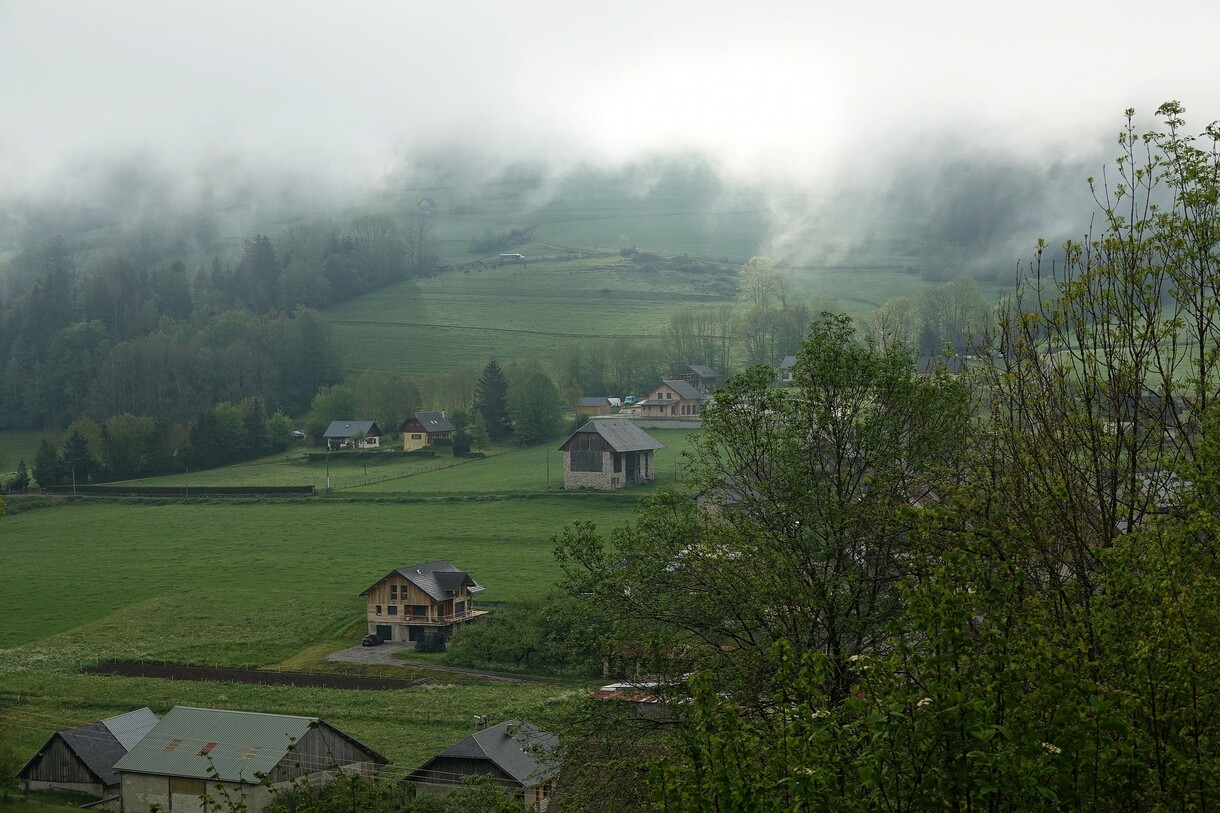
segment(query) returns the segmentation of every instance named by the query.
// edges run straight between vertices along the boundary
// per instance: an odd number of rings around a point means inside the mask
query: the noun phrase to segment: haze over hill
[[[1123,108],[1136,106],[1147,124],[1157,103],[1180,97],[1201,121],[1216,116],[1220,91],[1196,69],[1218,13],[1175,1],[1139,17],[1141,41],[1154,44],[1128,59],[1113,58],[1135,4],[1030,4],[1001,12],[967,14],[951,3],[828,9],[801,3],[621,4],[582,11],[535,2],[387,6],[360,2],[325,14],[279,3],[165,4],[127,0],[93,7],[59,2],[0,4],[0,89],[7,124],[0,133],[0,257],[42,237],[115,226],[170,229],[183,235],[188,250],[235,254],[241,239],[288,222],[385,203],[386,193],[439,186],[479,189],[525,167],[534,185],[519,207],[544,207],[575,177],[615,178],[629,194],[645,195],[676,166],[704,171],[718,182],[709,210],[732,208],[739,197],[766,214],[755,250],[799,266],[857,252],[894,221],[929,244],[950,245],[1007,267],[1026,254],[1033,237],[1076,234],[1089,204],[1082,181],[1104,163]]]

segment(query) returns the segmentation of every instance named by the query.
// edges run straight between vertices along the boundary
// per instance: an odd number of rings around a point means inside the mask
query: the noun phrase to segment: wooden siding
[[[307,774],[324,773],[351,766],[365,773],[372,772],[376,767],[371,755],[356,744],[326,725],[317,725],[304,735],[270,773],[269,778],[274,783],[285,782]]]
[[[446,757],[437,757],[410,777],[415,784],[450,787],[461,785],[464,777],[487,775],[503,787],[514,789],[522,789],[521,785],[509,775],[489,760]]]
[[[55,784],[90,785],[101,783],[101,778],[95,775],[58,734],[55,734],[46,747],[19,776],[22,780],[45,782]]]
[[[370,622],[377,621],[381,623],[436,622],[452,613],[452,603],[454,599],[466,602],[467,612],[470,612],[470,598],[467,588],[463,586],[456,597],[437,603],[425,592],[400,575],[394,574],[375,585],[367,594],[367,618]],[[426,616],[422,618],[413,618],[412,611],[415,606],[427,606]],[[397,606],[397,614],[391,615],[387,609],[391,606]],[[391,598],[391,586],[397,587],[396,598]],[[382,607],[380,616],[375,610],[378,606]]]

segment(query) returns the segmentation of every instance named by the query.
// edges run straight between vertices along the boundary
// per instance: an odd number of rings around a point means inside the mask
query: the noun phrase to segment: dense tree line
[[[33,478],[42,486],[122,480],[215,467],[267,455],[287,448],[292,428],[292,421],[282,413],[268,414],[262,397],[252,396],[236,404],[225,402],[200,411],[191,421],[178,423],[125,413],[97,421],[85,416],[73,421],[58,439],[48,435],[42,438],[33,465]]]
[[[410,277],[430,273],[437,262],[429,223],[409,223],[402,229],[384,215],[356,218],[346,229],[324,222],[292,227],[275,241],[262,234],[244,242],[237,262],[232,267],[215,258],[210,267],[190,273],[180,260],[156,267],[137,266],[128,258],[96,262],[89,269],[80,268],[67,241],[60,236],[22,251],[11,263],[0,306],[0,428],[62,427],[83,414],[98,420],[128,412],[168,421],[186,421],[203,405],[261,396],[274,408],[294,413],[303,411],[320,385],[335,382],[336,370],[328,328],[313,309]]]
[[[1196,140],[1182,134],[1181,107],[1165,105],[1166,131],[1141,135],[1128,122],[1114,185],[1097,187],[1099,231],[1067,245],[1063,264],[1033,266],[1028,280],[998,311],[993,354],[966,380],[918,376],[901,344],[864,340],[844,316],[819,319],[798,356],[794,389],[776,391],[769,370],[750,371],[727,384],[708,413],[682,490],[644,505],[636,522],[607,538],[585,524],[568,530],[558,546],[568,591],[610,624],[609,651],[628,652],[668,711],[645,719],[617,714],[605,704],[584,708],[582,757],[565,777],[586,810],[657,808],[681,811],[749,810],[1207,810],[1220,798],[1220,663],[1211,637],[1220,617],[1217,373],[1217,258],[1220,254],[1220,130],[1211,127]],[[630,798],[623,788],[651,788]]]

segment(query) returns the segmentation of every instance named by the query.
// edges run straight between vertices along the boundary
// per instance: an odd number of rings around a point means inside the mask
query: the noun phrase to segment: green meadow
[[[444,557],[469,570],[486,587],[485,600],[514,602],[545,593],[559,574],[552,556],[552,536],[574,520],[587,520],[609,528],[632,517],[632,501],[591,495],[405,501],[371,495],[362,499],[166,502],[81,500],[4,517],[0,526],[0,693],[26,694],[26,702],[1,713],[0,736],[21,754],[31,754],[52,731],[148,704],[159,713],[178,703],[322,716],[403,765],[412,766],[469,732],[473,714],[540,716],[573,690],[464,681],[439,686],[378,692],[263,687],[81,675],[81,667],[112,658],[233,666],[265,666],[285,662],[293,669],[318,668],[318,657],[356,642],[363,629],[363,590],[394,567]]]

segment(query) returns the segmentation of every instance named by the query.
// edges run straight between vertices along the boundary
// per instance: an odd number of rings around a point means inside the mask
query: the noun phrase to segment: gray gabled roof
[[[584,407],[595,407],[610,406],[610,399],[605,396],[582,396],[579,402],[579,406]]]
[[[720,377],[718,372],[708,366],[704,365],[692,364],[685,369],[692,372],[699,377],[705,379],[716,379]]]
[[[558,773],[558,764],[551,758],[560,744],[556,735],[541,730],[528,721],[511,720],[504,723],[479,731],[455,744],[414,772],[408,778],[424,772],[437,759],[465,759],[489,761],[510,776],[523,787],[533,787],[551,780]]]
[[[467,573],[457,568],[448,561],[440,560],[417,565],[398,568],[386,574],[359,594],[364,596],[375,586],[396,573],[406,579],[424,592],[435,601],[442,601],[453,597],[464,584],[468,585],[468,593],[477,594],[486,590]]]
[[[795,366],[797,360],[795,355],[787,355],[782,360],[779,366],[780,370],[785,370]]]
[[[157,724],[158,720],[156,716],[147,706],[140,709],[103,720],[100,723],[121,743],[126,750],[130,750],[136,744]]]
[[[455,426],[440,412],[431,412],[418,412],[413,414],[412,418],[420,423],[426,433],[455,432]],[[410,419],[401,426],[401,430],[405,430]]]
[[[58,736],[103,785],[117,785],[120,779],[115,767],[117,762],[155,726],[157,718],[148,707],[101,721],[56,732],[48,743]],[[45,747],[28,762],[22,774],[36,762],[46,751]]]
[[[672,389],[681,398],[685,400],[706,400],[709,396],[696,388],[687,381],[680,379],[665,379],[662,383]]]
[[[379,436],[383,433],[374,421],[335,420],[331,422],[323,436],[327,438],[354,438],[361,435],[366,437]]]
[[[255,783],[259,774],[269,774],[313,728],[322,726],[356,745],[374,762],[385,763],[384,758],[317,718],[179,706],[171,709],[154,728],[115,765],[117,771],[208,779],[214,777],[221,781]],[[331,766],[316,766],[320,771]]]
[[[624,419],[597,419],[588,422],[573,433],[560,447],[560,451],[566,451],[569,443],[578,435],[586,433],[594,433],[600,435],[615,452],[645,451],[666,448],[663,444],[632,422]]]

